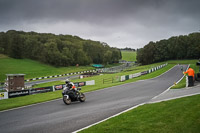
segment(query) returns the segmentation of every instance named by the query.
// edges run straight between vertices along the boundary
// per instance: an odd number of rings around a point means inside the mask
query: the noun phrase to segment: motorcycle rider
[[[76,98],[78,93],[79,95],[79,92],[78,92],[76,87],[72,81],[71,83],[69,79],[67,79],[65,80],[66,86],[67,88],[68,86],[68,89],[72,90],[75,96]]]

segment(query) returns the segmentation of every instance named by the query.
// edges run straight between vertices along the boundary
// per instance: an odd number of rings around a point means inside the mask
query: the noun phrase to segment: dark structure
[[[25,85],[24,87],[24,75],[26,74],[6,74],[7,78],[7,88],[9,92],[14,91],[18,91],[24,89]]]
[[[199,66],[199,73],[200,71],[200,61],[195,64],[198,66]]]
[[[196,74],[196,78],[195,76],[196,81],[200,81],[200,63],[200,59],[199,62],[196,63],[197,66],[199,66],[199,72],[197,73]]]

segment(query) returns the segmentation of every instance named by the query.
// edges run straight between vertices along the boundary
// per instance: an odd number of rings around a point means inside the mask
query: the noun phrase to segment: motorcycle
[[[67,87],[66,86],[63,90],[62,94],[63,96],[63,102],[67,105],[72,104],[70,103],[76,101],[85,102],[86,99],[84,94],[78,91],[82,90],[80,89],[82,88],[77,88],[77,91],[70,89]]]

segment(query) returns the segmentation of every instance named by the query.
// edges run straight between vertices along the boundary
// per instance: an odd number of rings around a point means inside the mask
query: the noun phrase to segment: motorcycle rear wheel
[[[64,96],[63,98],[63,102],[67,105],[71,104],[71,99]]]

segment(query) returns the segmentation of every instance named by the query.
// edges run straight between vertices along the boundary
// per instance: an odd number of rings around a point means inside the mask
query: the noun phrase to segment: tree
[[[67,35],[56,35],[48,33],[25,32],[21,31],[10,30],[5,33],[3,32],[0,33],[0,53],[6,54],[14,58],[27,58],[40,61],[41,62],[49,64],[56,66],[68,66],[78,64],[83,65],[87,65],[91,63],[103,63],[104,61],[108,63],[117,62],[121,57],[121,52],[116,48],[111,48],[108,44],[90,40],[85,40],[77,36]],[[105,55],[110,58],[106,59],[105,60]]]
[[[167,40],[163,40],[153,43],[155,42],[150,42],[150,43],[144,46],[144,48],[138,50],[137,55],[137,60],[139,63],[146,64],[163,61],[171,59],[196,59],[200,58],[200,33],[192,33],[192,34],[181,36],[172,37]]]
[[[112,57],[112,52],[110,51],[106,51],[105,55],[104,53],[103,62],[104,64],[108,64],[111,63],[112,59],[111,61]]]
[[[23,45],[23,41],[21,37],[19,37],[21,36],[17,34],[13,34],[13,37],[11,43],[11,47],[9,53],[10,56],[14,58],[21,59],[22,57]]]
[[[82,49],[78,49],[77,51],[76,49],[76,52],[74,56],[75,60],[75,63],[81,65],[87,65],[91,63],[89,59],[86,55],[86,54]]]

